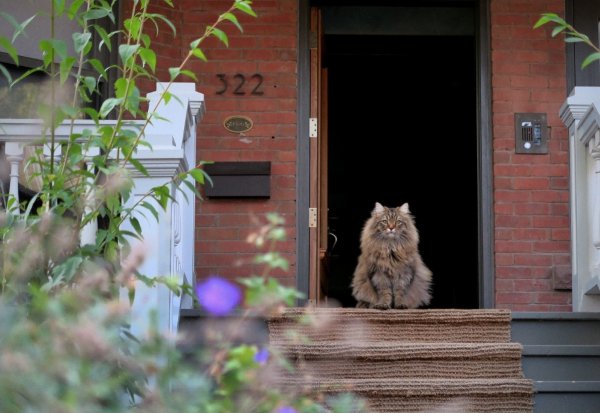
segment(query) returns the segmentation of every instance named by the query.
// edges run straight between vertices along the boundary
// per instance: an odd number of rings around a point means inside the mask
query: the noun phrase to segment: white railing
[[[168,91],[174,96],[166,105],[159,97],[166,84],[158,83],[157,90],[148,94],[149,108],[153,109],[160,100],[157,110],[158,118],[146,127],[144,138],[152,147],[139,146],[135,157],[148,171],[149,176],[142,175],[131,165],[130,170],[134,180],[133,195],[128,201],[131,206],[152,188],[159,185],[168,184],[170,192],[177,202],[169,202],[165,212],[156,204],[160,219],[156,220],[151,214],[147,217],[140,214],[136,216],[141,224],[144,238],[142,245],[137,245],[139,241],[132,241],[132,247],[144,247],[145,259],[139,271],[148,277],[175,276],[180,283],[184,281],[193,286],[195,281],[194,268],[194,241],[195,195],[184,185],[180,186],[186,196],[176,189],[177,182],[173,179],[177,174],[193,167],[196,161],[196,127],[204,113],[204,95],[195,91],[195,83],[173,83]],[[178,297],[162,285],[151,289],[138,282],[133,307],[133,333],[139,333],[146,330],[149,310],[156,310],[161,331],[173,333],[177,330],[180,308],[191,308],[191,297]],[[43,133],[41,121],[36,119],[0,119],[0,142],[4,142],[6,158],[10,165],[10,194],[18,199],[19,174],[27,146],[39,141]],[[68,123],[60,124],[55,133],[56,142],[66,141],[72,133],[81,133],[86,129],[95,129],[94,121],[78,120],[73,127]],[[82,231],[81,242],[85,243],[95,240],[96,223],[91,223]],[[133,127],[141,125],[144,121],[137,121],[129,124]],[[54,152],[60,157],[59,145]],[[108,125],[114,121],[102,121]],[[44,148],[44,152],[49,152],[49,148]]]
[[[573,311],[600,311],[600,111],[600,87],[575,87],[561,108],[560,114],[563,121],[569,130],[570,150],[570,185],[571,235]]]

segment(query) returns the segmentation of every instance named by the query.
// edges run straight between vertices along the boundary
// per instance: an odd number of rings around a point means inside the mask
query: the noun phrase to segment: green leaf
[[[149,174],[147,170],[143,165],[142,163],[137,160],[133,158],[130,158],[129,161],[137,170],[145,176],[149,177]]]
[[[43,71],[44,70],[40,67],[38,67],[30,69],[23,74],[18,78],[13,81],[10,86],[11,87],[12,87],[20,81],[28,77],[30,74]]]
[[[12,82],[12,78],[10,74],[4,65],[0,63],[0,71],[5,78],[6,78],[8,83],[11,84]]]
[[[0,16],[1,16],[10,23],[10,24],[14,29],[18,29],[19,25],[19,24],[16,20],[12,15],[5,12],[0,11]]]
[[[54,278],[61,278],[65,280],[70,281],[76,274],[84,260],[81,256],[71,256],[62,263],[54,267],[52,273]]]
[[[43,63],[46,68],[51,62],[52,56],[52,45],[50,41],[45,39],[42,39],[38,44],[39,49],[42,53]]]
[[[582,63],[581,66],[582,69],[586,67],[595,61],[600,60],[600,52],[596,52],[587,56]]]
[[[82,82],[91,95],[91,93],[93,93],[96,87],[96,80],[94,77],[88,76],[86,76],[82,78]]]
[[[144,62],[149,65],[152,70],[152,72],[155,72],[156,68],[156,56],[155,52],[151,49],[147,48],[140,48],[140,52],[139,53],[142,60]]]
[[[142,236],[142,231],[141,226],[137,218],[133,217],[130,217],[129,220],[132,226],[138,235]]]
[[[190,43],[190,48],[193,49],[197,48],[200,43],[201,43],[202,39],[203,38],[200,38],[196,39]]]
[[[163,92],[163,98],[166,105],[169,103],[173,95],[167,90]]]
[[[75,52],[77,53],[81,53],[81,52],[85,47],[87,45],[91,38],[91,34],[90,32],[80,33],[77,32],[72,34]]]
[[[289,267],[288,261],[279,254],[275,252],[268,252],[268,253],[257,255],[253,261],[257,264],[265,264],[269,267],[274,269],[279,268],[285,271],[287,271]]]
[[[157,200],[163,209],[164,210],[166,210],[170,197],[169,188],[168,188],[164,185],[156,187],[155,188],[154,186],[153,191],[157,198]]]
[[[128,61],[134,54],[140,46],[137,44],[131,45],[123,44],[119,46],[119,54],[124,64],[127,64]]]
[[[54,4],[54,12],[56,16],[61,16],[65,9],[65,0],[53,0]]]
[[[2,36],[0,36],[0,46],[5,49],[5,50],[9,55],[15,64],[18,65],[19,63],[18,54],[17,50],[6,37]]]
[[[108,78],[105,67],[104,66],[100,60],[96,59],[89,59],[88,62],[102,77],[106,79]]]
[[[59,110],[64,114],[66,118],[75,118],[77,117],[79,113],[77,108],[64,104],[66,105],[61,105],[59,106]]]
[[[553,22],[567,27],[567,23],[555,13],[543,13],[534,26],[534,29],[539,27],[549,22]]]
[[[68,57],[62,60],[61,61],[59,66],[60,78],[60,85],[64,84],[68,77],[74,64],[75,64],[76,60],[73,56],[69,56]]]
[[[86,0],[74,0],[67,11],[67,15],[69,19],[73,20],[76,16],[78,14],[79,10],[85,1]]]
[[[185,69],[184,70],[180,70],[179,74],[184,75],[192,79],[197,82],[198,80],[196,76],[192,71]]]
[[[104,101],[101,106],[99,113],[101,118],[105,118],[115,107],[123,103],[123,98],[109,98]]]
[[[35,14],[19,24],[12,15],[5,12],[0,11],[0,16],[4,17],[4,19],[8,21],[14,29],[13,35],[10,43],[14,43],[17,37],[23,33],[25,29],[38,14]]]
[[[197,198],[201,200],[203,199],[200,193],[196,187],[193,183],[187,180],[182,180],[183,184],[187,186],[187,187]]]
[[[228,47],[228,45],[229,47],[228,38],[225,32],[220,29],[216,28],[217,27],[212,27],[211,30],[211,35],[212,35],[216,37],[223,43]]]
[[[200,48],[194,48],[196,49],[192,49],[192,55],[205,62],[209,61],[203,52]]]
[[[140,38],[144,46],[148,48],[149,46],[150,48],[151,41],[150,36],[144,33],[143,32],[140,36]]]
[[[133,83],[133,86],[130,86],[128,95],[125,101],[125,107],[131,114],[135,116],[139,108],[141,97],[139,89]],[[132,82],[136,82],[133,79]]]
[[[554,37],[555,37],[566,29],[566,27],[562,26],[558,26],[554,28],[551,34],[553,38]]]
[[[222,18],[231,22],[238,28],[240,32],[243,32],[243,29],[235,15],[229,12],[228,12],[221,15]]]
[[[142,23],[140,18],[136,16],[133,17],[125,20],[124,25],[125,29],[130,33],[132,39],[136,41],[139,39],[141,26],[142,26]]]
[[[577,37],[568,37],[563,40],[567,43],[574,43],[583,42],[585,41],[581,38]]]
[[[51,39],[50,42],[56,54],[59,58],[64,59],[68,56],[68,50],[66,42],[62,40],[56,39]]]
[[[148,14],[148,17],[154,20],[154,19],[158,19],[163,21],[164,23],[168,25],[171,30],[173,35],[175,36],[176,34],[176,29],[172,22],[163,15],[159,14]]]
[[[98,50],[101,50],[103,45],[107,45],[106,46],[109,51],[112,51],[112,45],[110,40],[110,36],[102,26],[98,25],[91,26],[95,29],[96,33],[100,36],[101,40],[98,45]]]
[[[170,79],[171,81],[176,79],[176,78],[179,74],[181,71],[182,70],[178,67],[172,67],[168,69],[170,75]]]
[[[197,168],[189,170],[189,173],[194,179],[197,182],[202,185],[204,185],[205,181],[205,175],[203,170]]]
[[[95,8],[87,11],[81,15],[83,19],[88,21],[91,20],[95,20],[103,18],[108,16],[112,21],[114,18],[114,16],[111,17],[111,13],[109,9],[103,8]]]
[[[109,211],[114,214],[117,213],[120,207],[120,201],[118,196],[113,194],[109,194],[111,195],[106,196],[105,202],[107,207]]]
[[[126,96],[127,87],[128,83],[127,79],[123,78],[119,78],[115,81],[114,85],[115,91],[115,97],[120,98],[125,98]]]
[[[30,17],[21,23],[17,28],[13,34],[12,41],[14,42],[18,36],[22,34],[28,25],[33,21],[36,16],[37,18],[37,14],[34,14],[34,15]]]
[[[254,17],[258,16],[257,15],[251,7],[248,1],[240,1],[236,0],[234,4],[235,8],[245,13]]]
[[[144,201],[140,203],[140,206],[147,209],[150,213],[151,212],[157,221],[159,220],[159,214],[155,207],[150,203],[146,201]]]

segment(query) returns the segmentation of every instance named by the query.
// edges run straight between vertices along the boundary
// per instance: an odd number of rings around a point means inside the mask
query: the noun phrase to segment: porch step
[[[512,338],[523,345],[523,356],[522,363],[525,376],[533,380],[535,391],[535,413],[561,413],[565,412],[590,413],[598,413],[600,404],[600,313],[512,313],[512,315]]]
[[[347,380],[332,378],[334,379],[288,380],[283,384],[291,390],[302,388],[308,393],[320,393],[333,394],[345,392],[352,392],[365,398],[369,404],[370,412],[413,413],[532,413],[531,381],[524,379],[412,379],[408,380],[394,379],[382,380],[378,378]]]
[[[280,315],[267,320],[270,342],[274,349],[285,355],[295,367],[294,372],[280,372],[278,381],[285,390],[307,393],[314,396],[351,391],[364,397],[373,413],[401,412],[528,413],[533,412],[533,382],[523,377],[521,366],[522,348],[520,344],[510,342],[510,310],[390,310],[386,311],[344,308],[291,308]]]
[[[511,315],[509,310],[496,309],[488,310],[392,310],[384,311],[372,309],[332,308],[306,309],[302,308],[289,308],[282,315],[268,319],[270,339],[272,343],[289,342],[295,333],[302,335],[314,342],[370,342],[389,341],[412,342],[489,343],[510,342],[510,325]],[[303,323],[296,323],[300,317]],[[293,334],[289,334],[291,327]]]
[[[288,357],[299,361],[296,373],[301,376],[307,375],[324,378],[357,379],[364,377],[377,377],[381,379],[404,379],[413,377],[432,379],[444,378],[461,379],[509,378],[522,376],[521,361],[522,346],[517,343],[416,343],[382,342],[380,343],[333,343],[286,345],[273,347]]]

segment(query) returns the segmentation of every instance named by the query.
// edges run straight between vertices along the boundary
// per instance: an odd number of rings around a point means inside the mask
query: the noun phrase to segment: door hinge
[[[309,118],[309,137],[312,138],[317,138],[318,130],[318,122],[317,118]]]
[[[317,208],[309,208],[309,228],[316,228],[317,226]]]

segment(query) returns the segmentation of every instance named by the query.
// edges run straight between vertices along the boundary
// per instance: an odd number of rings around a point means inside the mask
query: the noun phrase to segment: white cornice
[[[594,137],[596,133],[600,128],[600,114],[595,104],[590,104],[585,114],[581,118],[577,126],[578,135],[579,139],[583,144],[587,146]]]
[[[600,102],[600,87],[575,87],[572,91],[559,110],[559,115],[564,124],[569,128],[572,126],[573,122],[580,120],[586,113],[588,111],[591,104],[596,102]]]

